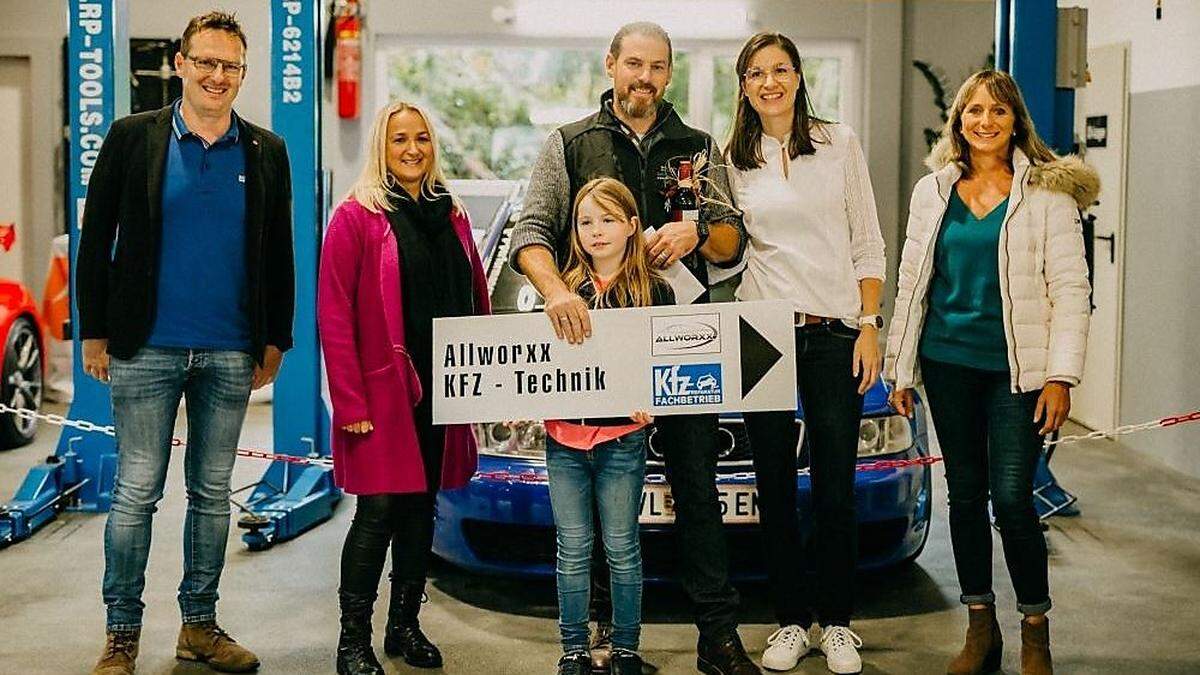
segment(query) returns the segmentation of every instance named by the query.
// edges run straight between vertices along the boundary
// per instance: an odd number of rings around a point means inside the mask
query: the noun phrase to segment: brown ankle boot
[[[1026,619],[1021,621],[1022,637],[1021,662],[1021,675],[1051,675],[1053,672],[1049,641],[1048,619],[1044,618],[1036,623],[1031,623]]]
[[[107,633],[106,646],[103,654],[92,670],[92,675],[133,675],[139,646],[140,631],[119,631]]]
[[[994,605],[990,604],[981,609],[969,608],[969,624],[966,634],[965,643],[961,651],[947,666],[947,675],[977,675],[994,672],[1000,669],[1002,653],[1002,638],[996,618]]]
[[[241,646],[214,622],[185,623],[181,628],[177,644],[176,658],[207,663],[212,669],[222,672],[249,672],[259,668],[259,660],[253,653]]]

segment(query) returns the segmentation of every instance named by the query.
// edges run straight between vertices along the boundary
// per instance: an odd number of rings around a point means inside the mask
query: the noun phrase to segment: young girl
[[[640,675],[643,663],[637,653],[640,629],[642,580],[638,518],[645,468],[646,425],[653,419],[641,410],[628,418],[548,420],[546,457],[551,501],[557,529],[557,582],[563,655],[558,668],[559,675],[589,675],[591,671],[588,624],[594,510],[598,510],[611,581],[613,654],[610,665],[612,675]],[[566,285],[594,308],[630,307],[675,303],[670,286],[649,268],[634,196],[620,181],[601,177],[585,184],[576,195],[570,253],[563,277]]]

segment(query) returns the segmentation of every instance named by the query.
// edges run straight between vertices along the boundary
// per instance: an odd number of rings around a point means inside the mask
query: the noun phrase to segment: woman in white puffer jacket
[[[1075,157],[1058,158],[1037,135],[1017,85],[1008,74],[989,70],[973,74],[958,91],[942,136],[926,163],[934,170],[915,185],[899,271],[898,290],[883,374],[894,386],[890,401],[903,415],[912,413],[912,388],[922,382],[945,462],[949,497],[951,535],[963,603],[970,607],[966,644],[947,668],[951,674],[990,672],[999,667],[1002,647],[992,593],[991,533],[988,510],[989,495],[1022,615],[1022,673],[1051,673],[1046,612],[1049,608],[1046,543],[1032,501],[1033,475],[1044,435],[1060,428],[1070,410],[1070,388],[1078,384],[1083,369],[1089,316],[1089,288],[1078,209],[1093,204],[1099,188],[1096,173]]]

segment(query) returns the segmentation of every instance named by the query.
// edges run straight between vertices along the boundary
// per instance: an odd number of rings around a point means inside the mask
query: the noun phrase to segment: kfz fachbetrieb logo
[[[716,404],[722,403],[722,388],[721,363],[704,364],[658,365],[653,366],[653,406],[682,406]]]

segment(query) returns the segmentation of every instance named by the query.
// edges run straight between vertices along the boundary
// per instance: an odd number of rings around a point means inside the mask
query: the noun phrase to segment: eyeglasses
[[[219,59],[205,58],[199,58],[188,56],[186,58],[191,61],[200,72],[204,74],[212,74],[220,67],[224,73],[233,76],[237,76],[242,74],[246,69],[246,64],[239,64]]]
[[[774,80],[778,82],[790,80],[795,75],[796,71],[791,65],[779,64],[770,69],[754,68],[748,69],[743,75],[744,80],[752,84],[758,85],[764,83],[768,74],[772,76]]]

